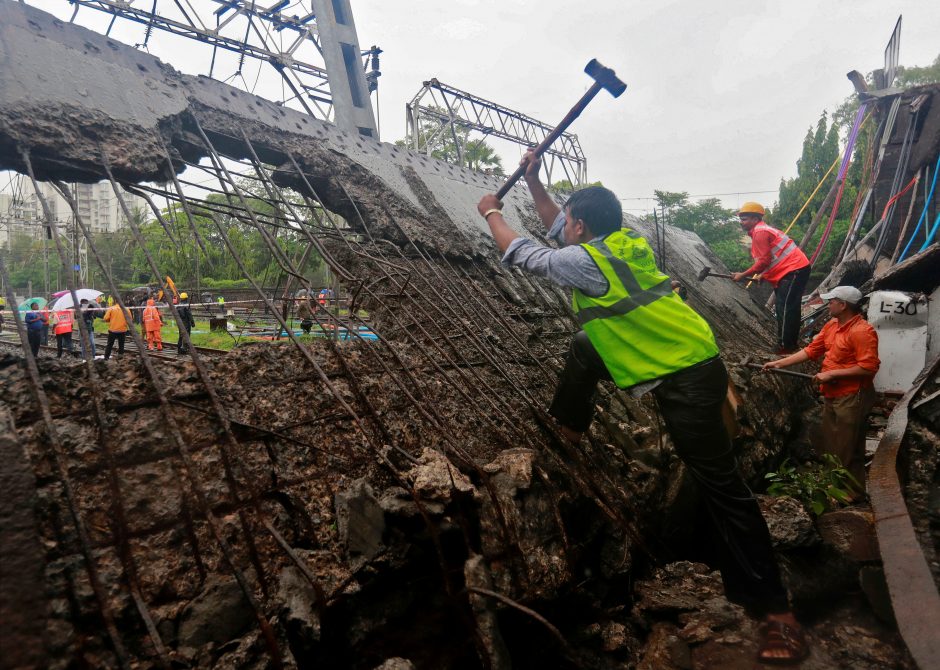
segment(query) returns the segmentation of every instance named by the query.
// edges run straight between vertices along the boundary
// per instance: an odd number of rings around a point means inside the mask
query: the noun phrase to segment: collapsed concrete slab
[[[150,55],[76,25],[69,24],[23,3],[1,0],[0,13],[0,168],[26,171],[19,152],[28,147],[38,179],[60,178],[69,181],[100,181],[101,151],[106,152],[116,177],[130,182],[167,181],[171,173],[163,149],[168,146],[177,172],[183,168],[181,160],[196,162],[207,154],[193,126],[198,121],[221,154],[241,159],[249,155],[242,133],[259,146],[261,160],[284,167],[285,176],[293,172],[287,153],[294,156],[317,188],[332,196],[327,202],[358,226],[357,208],[365,224],[392,231],[390,217],[415,240],[461,254],[486,254],[489,248],[487,228],[474,207],[481,196],[500,187],[500,179],[446,163],[391,145],[340,130],[336,126],[208,78],[184,75]],[[507,218],[520,231],[535,222],[521,186],[505,197]],[[337,183],[361,183],[352,203]],[[452,223],[450,234],[442,235],[439,227],[442,218]]]
[[[441,667],[509,656],[575,666],[580,654],[518,603],[541,607],[564,622],[572,611],[592,616],[628,596],[636,556],[660,558],[659,534],[695,537],[694,520],[679,531],[666,522],[696,504],[650,404],[604,388],[591,441],[576,449],[558,439],[545,413],[574,324],[564,292],[500,266],[496,250],[474,204],[500,181],[355,135],[212,80],[183,75],[146,54],[21,4],[0,0],[0,166],[24,172],[27,151],[38,178],[97,181],[105,176],[101,150],[122,182],[160,181],[211,153],[201,131],[221,157],[242,162],[256,152],[280,185],[316,199],[345,218],[351,230],[326,239],[332,268],[368,312],[376,343],[253,346],[206,364],[207,373],[188,361],[163,365],[155,377],[137,362],[97,363],[104,386],[79,368],[41,360],[41,373],[59,381],[47,390],[53,426],[45,426],[28,379],[13,356],[0,367],[2,399],[38,480],[37,524],[44,543],[51,654],[61,666],[77,656],[94,667],[121,665],[120,653],[99,624],[111,611],[132,661],[155,665],[160,658],[191,667],[266,667],[275,645],[287,664],[374,668],[388,658],[407,658],[420,667]],[[700,267],[722,265],[696,235],[669,228],[659,260],[689,291],[689,302],[711,322],[727,362],[770,347],[772,323],[739,286],[722,279],[696,280]],[[742,466],[753,485],[786,444],[807,389],[783,378],[746,378],[731,370],[739,391],[733,393]],[[609,625],[594,667],[621,667],[639,648],[626,615]],[[76,516],[87,524],[92,549],[83,553],[74,523],[63,511],[62,487],[48,433],[63,436],[66,472],[76,492]],[[543,236],[528,193],[518,185],[507,197],[507,219],[521,234]],[[96,564],[106,595],[97,596],[82,566]],[[629,217],[626,223],[653,239],[649,226]],[[491,627],[497,611],[506,650]],[[244,629],[250,615],[271,625]],[[213,621],[216,607],[232,616]],[[583,629],[577,620],[564,633]]]

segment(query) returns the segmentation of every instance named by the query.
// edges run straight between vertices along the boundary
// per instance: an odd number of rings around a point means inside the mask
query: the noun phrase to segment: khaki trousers
[[[864,491],[865,483],[865,451],[866,419],[874,404],[876,397],[874,388],[862,388],[858,393],[835,398],[825,398],[822,413],[821,431],[822,435],[821,451],[837,456],[845,467],[858,481]]]

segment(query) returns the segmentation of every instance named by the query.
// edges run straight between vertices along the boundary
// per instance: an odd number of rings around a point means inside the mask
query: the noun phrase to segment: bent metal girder
[[[430,154],[432,148],[441,136],[453,141],[457,152],[457,162],[462,164],[467,147],[456,130],[464,129],[503,139],[525,147],[536,147],[553,131],[554,127],[525,114],[440,82],[435,77],[424,83],[421,89],[406,106],[406,142],[413,150]],[[560,167],[564,177],[576,188],[588,181],[586,159],[577,135],[565,131],[545,152],[547,182],[552,183],[555,164]],[[555,172],[554,178],[562,177]]]
[[[346,0],[333,3],[329,11],[315,0],[311,11],[304,11],[299,15],[282,13],[290,3],[280,0],[267,7],[241,0],[212,0],[212,4],[202,7],[189,2],[156,2],[135,6],[133,2],[109,0],[68,0],[73,7],[70,23],[75,21],[82,7],[111,16],[105,35],[109,37],[117,20],[138,24],[140,28],[138,47],[146,49],[155,30],[191,40],[193,44],[212,48],[205,74],[209,77],[234,82],[254,93],[268,66],[286,85],[281,101],[285,105],[298,105],[307,113],[352,129],[364,124],[370,137],[377,133],[366,85],[351,10]],[[233,55],[223,66],[219,52]],[[247,71],[246,61],[252,61],[258,73]],[[277,87],[264,91],[272,98]],[[352,58],[352,62],[346,63],[342,57]],[[346,42],[345,52],[340,39]]]

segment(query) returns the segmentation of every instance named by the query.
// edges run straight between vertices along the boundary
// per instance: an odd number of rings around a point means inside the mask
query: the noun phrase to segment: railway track
[[[163,342],[163,351],[155,351],[147,352],[154,358],[165,360],[177,360],[181,358],[177,351],[177,345],[173,343]],[[14,333],[5,332],[0,335],[0,343],[21,347],[22,343]],[[96,354],[102,356],[107,342],[107,336],[102,334],[95,334]],[[215,356],[224,355],[228,351],[214,348],[195,346],[199,353],[209,356]],[[137,353],[137,347],[133,340],[128,337],[125,342],[125,356],[129,353]],[[80,358],[81,352],[81,347],[77,337],[73,336],[73,355]],[[58,349],[54,344],[49,345],[41,345],[40,350],[56,354]],[[116,344],[112,355],[116,355]]]

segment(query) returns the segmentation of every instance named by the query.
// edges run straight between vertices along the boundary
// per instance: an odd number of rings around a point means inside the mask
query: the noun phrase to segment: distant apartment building
[[[22,177],[15,177],[8,192],[0,193],[0,245],[9,245],[11,239],[18,234],[26,234],[39,239],[44,233],[42,206],[29,180]],[[108,181],[95,184],[69,184],[76,199],[81,220],[94,233],[104,233],[115,232],[127,225],[123,210]],[[50,209],[50,213],[57,224],[64,227],[72,223],[72,211],[66,200],[49,183],[40,183],[39,188]],[[149,215],[150,211],[145,200],[124,191],[122,196],[130,211],[141,210]]]

